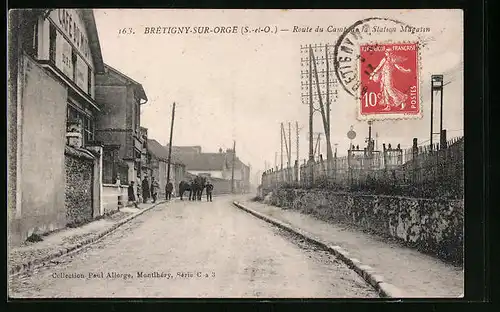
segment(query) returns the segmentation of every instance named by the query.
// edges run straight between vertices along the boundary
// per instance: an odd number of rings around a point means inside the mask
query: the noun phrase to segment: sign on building
[[[49,20],[56,28],[55,59],[55,66],[59,69],[80,88],[87,93],[91,93],[89,79],[92,79],[90,71],[93,71],[93,65],[85,23],[77,9],[56,9],[51,11],[49,16]]]
[[[56,67],[60,69],[68,78],[72,78],[73,76],[72,48],[68,42],[59,32],[56,36],[56,46],[55,63]]]

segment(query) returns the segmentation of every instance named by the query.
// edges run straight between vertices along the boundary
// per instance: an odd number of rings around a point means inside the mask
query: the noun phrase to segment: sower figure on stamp
[[[173,185],[171,181],[167,181],[169,182],[167,183],[165,188],[166,194],[166,199],[169,200],[171,199],[171,197],[173,189]]]
[[[212,196],[213,188],[214,188],[210,181],[208,181],[206,185],[207,201],[208,203],[208,201],[212,202]]]
[[[152,177],[151,184],[151,190],[152,202],[154,203],[156,202],[159,188],[159,183],[154,179],[156,178]]]
[[[395,55],[389,48],[385,52],[385,56],[371,74],[369,79],[380,83],[380,89],[383,97],[379,103],[386,106],[383,110],[390,110],[390,106],[398,107],[399,105],[401,110],[404,109],[405,102],[408,96],[395,87],[393,79],[393,71],[396,69],[405,73],[410,73],[411,69],[406,69],[397,64],[405,61],[404,57]]]
[[[134,182],[135,181],[131,181],[128,187],[128,201],[133,203],[136,208],[138,208],[137,202],[135,197]]]
[[[150,192],[149,191],[149,183],[147,177],[144,177],[143,181],[142,182],[142,189],[143,199],[143,203],[147,203],[149,196]]]

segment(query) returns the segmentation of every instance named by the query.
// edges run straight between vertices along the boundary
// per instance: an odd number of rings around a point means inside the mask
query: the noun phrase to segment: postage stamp
[[[418,43],[402,43],[400,44],[374,44],[362,45],[360,48],[360,70],[361,92],[359,102],[361,115],[384,114],[395,114],[399,113],[410,114],[418,114],[420,110],[418,68]]]
[[[338,81],[345,91],[356,99],[357,120],[415,119],[422,118],[421,80],[420,73],[421,65],[420,51],[426,43],[425,37],[403,22],[394,19],[373,17],[357,21],[343,32],[335,44],[334,59],[335,69]],[[409,29],[413,31],[402,31]]]

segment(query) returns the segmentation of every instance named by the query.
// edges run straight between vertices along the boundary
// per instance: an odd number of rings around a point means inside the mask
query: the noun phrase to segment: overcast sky
[[[361,19],[374,16],[394,18],[416,27],[431,27],[431,32],[417,37],[427,42],[421,54],[421,73],[423,101],[423,118],[418,120],[377,121],[373,127],[373,134],[378,133],[380,148],[383,142],[410,147],[413,136],[423,142],[429,140],[429,87],[431,74],[449,73],[444,79],[452,82],[445,87],[444,98],[445,114],[444,125],[449,137],[463,135],[463,27],[461,11],[369,10],[351,11],[337,10],[94,10],[104,61],[142,84],[150,101],[143,108],[141,124],[148,128],[150,137],[165,145],[169,138],[172,103],[177,102],[173,141],[173,145],[201,145],[204,152],[215,152],[220,148],[230,148],[235,139],[237,153],[242,161],[252,166],[252,172],[264,169],[264,161],[274,164],[276,152],[280,153],[280,122],[292,122],[292,144],[295,154],[295,120],[300,124],[300,160],[308,157],[308,106],[301,104],[300,90],[300,44],[335,43],[340,33],[296,33],[290,32],[278,34],[183,34],[144,34],[144,27],[199,26],[235,26],[292,28],[296,26],[346,27]],[[339,87],[339,98],[332,106],[331,123],[332,143],[338,143],[339,155],[344,155],[349,143],[346,134],[352,124],[358,135],[353,144],[363,145],[368,131],[367,123],[356,120],[356,100]],[[320,115],[315,114],[315,131],[323,131]],[[134,35],[118,35],[119,29],[133,27]],[[325,155],[325,140],[320,144]],[[408,34],[408,41],[417,38]]]

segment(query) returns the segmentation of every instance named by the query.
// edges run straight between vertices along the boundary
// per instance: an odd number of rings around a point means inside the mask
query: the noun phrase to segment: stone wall
[[[360,195],[349,193],[335,193],[319,190],[279,189],[273,192],[270,203],[280,207],[295,209],[305,213],[312,214],[326,221],[330,221],[348,223],[377,234],[394,238],[406,245],[448,261],[461,264],[463,260],[463,234],[464,204],[463,200],[443,200],[374,195]]]
[[[65,157],[66,177],[65,200],[67,224],[70,225],[77,225],[91,221],[93,218],[93,180],[94,160],[90,156],[86,157],[82,155],[76,155],[75,151],[70,151],[67,147],[67,151]]]

